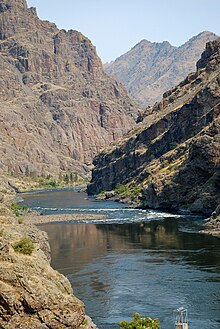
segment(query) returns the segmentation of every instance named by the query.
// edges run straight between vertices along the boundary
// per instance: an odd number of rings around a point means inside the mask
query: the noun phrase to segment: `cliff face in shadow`
[[[178,211],[183,209],[210,215],[220,202],[220,120],[219,116],[220,106],[220,38],[207,44],[206,49],[197,65],[197,72],[190,75],[175,88],[165,93],[162,101],[147,109],[139,119],[140,123],[135,130],[126,136],[121,143],[96,157],[94,161],[95,166],[91,183],[88,188],[89,194],[96,194],[103,190],[114,190],[119,183],[126,186],[128,194],[130,190],[142,192],[139,196],[142,206],[149,208]],[[126,189],[125,189],[122,196],[126,196]],[[136,192],[135,198],[139,197]]]
[[[151,105],[158,101],[160,101],[164,92],[172,88],[183,80],[191,72],[195,71],[196,67],[196,64],[205,48],[205,44],[216,39],[217,37],[214,33],[208,32],[203,32],[198,35],[193,37],[183,45],[179,47],[172,46],[169,42],[165,41],[161,43],[152,42],[145,40],[143,40],[132,48],[132,49],[118,58],[114,61],[104,66],[106,72],[115,76],[123,83],[129,93],[137,102],[143,106]]]
[[[126,92],[119,83],[104,73],[101,62],[96,53],[95,48],[89,40],[79,32],[71,30],[67,31],[58,29],[55,24],[38,19],[35,8],[28,8],[25,0],[0,0],[0,97],[1,101],[0,122],[0,145],[1,168],[10,173],[24,175],[34,175],[57,174],[61,171],[74,171],[84,174],[89,170],[89,166],[94,155],[129,130],[135,121],[137,108],[128,97]]]

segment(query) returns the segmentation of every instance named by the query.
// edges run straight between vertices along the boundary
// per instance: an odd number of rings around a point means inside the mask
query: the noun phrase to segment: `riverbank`
[[[55,214],[47,215],[35,215],[29,214],[19,219],[25,223],[30,223],[35,225],[56,222],[54,223],[67,222],[83,220],[94,220],[106,218],[106,216],[105,215],[95,214],[59,214],[53,215]]]
[[[220,226],[219,228],[215,227],[209,227],[211,228],[207,228],[205,229],[200,231],[200,233],[206,234],[218,237],[220,238]]]
[[[38,191],[49,189],[47,190],[54,189],[61,189],[74,188],[78,188],[84,190],[86,189],[86,185],[88,181],[88,179],[80,179],[77,181],[70,181],[60,180],[51,176],[47,177],[37,177],[33,178],[29,177],[8,177],[10,183],[10,187],[14,189],[16,193],[21,193],[34,191]]]
[[[22,221],[22,217],[16,215],[12,209],[12,203],[15,198],[15,191],[9,183],[8,178],[1,174],[0,179],[0,246],[0,291],[1,307],[0,318],[0,328],[7,328],[40,329],[49,328],[92,329],[96,328],[91,319],[86,316],[84,304],[79,299],[75,297],[70,283],[67,278],[53,269],[50,265],[50,249],[47,234],[39,229],[29,221],[28,222]],[[35,216],[30,213],[30,218]]]
[[[211,217],[210,217],[204,225],[204,230],[200,231],[203,233],[208,234],[215,236],[220,237],[220,206],[218,206],[215,212],[214,211]]]
[[[212,235],[220,238],[220,205],[213,213],[209,219],[208,218],[204,224],[203,223],[204,228],[200,232],[200,233],[205,234]],[[129,207],[134,208],[141,208],[141,207],[140,203],[136,200],[132,200],[129,198],[122,195],[117,194],[114,190],[110,191],[106,191],[96,196],[96,199],[99,200],[112,201],[129,204]],[[163,210],[166,211],[166,209]]]

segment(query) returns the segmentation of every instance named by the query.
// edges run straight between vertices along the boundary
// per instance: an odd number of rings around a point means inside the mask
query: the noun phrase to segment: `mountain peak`
[[[25,0],[0,0],[0,12],[3,12],[9,9],[13,8],[26,9],[28,8],[27,3],[27,1]]]
[[[209,36],[214,37],[212,36],[216,37],[218,36],[214,33],[210,31],[203,31],[196,36],[197,37],[211,37]]]
[[[175,47],[173,46],[168,42],[170,41],[165,41],[167,40],[160,42],[152,42],[148,40],[144,39],[142,40],[133,47],[133,48],[143,46],[150,46],[154,47],[157,46],[162,47],[164,46]]]
[[[212,41],[218,37],[215,33],[208,31],[204,31],[194,36],[187,41],[182,45],[178,48],[184,47],[186,45],[190,45],[194,43],[200,43],[205,44],[210,41]]]
[[[146,40],[142,40],[129,51],[120,57],[114,62],[105,67],[106,72],[115,75],[124,85],[135,100],[143,106],[149,105],[161,99],[164,92],[172,88],[182,80],[184,80],[189,72],[195,71],[196,67],[196,64],[205,48],[206,43],[217,38],[217,36],[213,33],[208,31],[204,31],[193,37],[180,47],[173,46],[167,41],[159,42],[151,42]]]

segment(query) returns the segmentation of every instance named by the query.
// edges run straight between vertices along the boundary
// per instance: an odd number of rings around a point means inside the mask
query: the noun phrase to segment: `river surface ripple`
[[[38,226],[48,233],[50,243],[52,251],[52,266],[66,276],[71,282],[75,295],[85,302],[87,314],[91,316],[100,329],[118,328],[117,323],[122,320],[131,318],[132,313],[138,312],[143,316],[158,317],[161,321],[161,329],[168,329],[174,328],[173,310],[181,306],[187,308],[189,313],[189,329],[220,329],[220,239],[198,233],[202,223],[202,219],[194,216],[181,216],[159,212],[128,209],[124,205],[113,202],[97,201],[80,192],[69,190],[49,191],[22,194],[23,203],[44,214],[65,213],[96,213],[106,215],[107,219],[43,225]]]

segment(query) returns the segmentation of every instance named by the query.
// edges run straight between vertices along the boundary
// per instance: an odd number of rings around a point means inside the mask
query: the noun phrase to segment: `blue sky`
[[[220,35],[220,0],[64,0],[60,1],[52,0],[28,0],[28,5],[37,7],[38,16],[42,19],[46,19],[57,24],[59,28],[78,30],[91,39],[97,50],[98,54],[104,63],[113,60],[132,48],[132,47],[143,39],[146,39],[152,42],[161,42],[165,40],[169,41],[172,45],[179,46],[193,36],[198,34],[203,31],[210,31]]]

